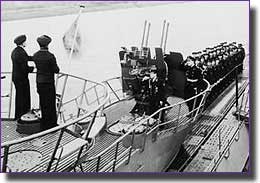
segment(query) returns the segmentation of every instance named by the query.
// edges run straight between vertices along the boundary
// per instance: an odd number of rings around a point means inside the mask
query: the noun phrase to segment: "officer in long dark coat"
[[[166,88],[167,94],[176,96],[182,98],[186,97],[185,96],[184,92],[185,94],[186,77],[184,67],[185,63],[184,62],[183,57],[181,53],[174,52],[170,52],[170,54],[165,56],[165,62],[167,63],[168,69],[168,78]]]
[[[28,66],[28,61],[33,59],[29,56],[28,55],[24,49],[26,41],[26,36],[24,35],[20,35],[14,39],[14,43],[18,46],[12,51],[11,55],[12,63],[12,80],[14,84],[16,89],[15,104],[15,119],[19,119],[21,116],[29,111],[31,107],[30,92],[30,86],[28,77],[28,73],[32,72],[34,68],[35,67],[32,67]]]
[[[40,50],[36,52],[33,56],[37,70],[36,83],[37,81],[37,91],[39,95],[41,112],[42,112],[41,127],[42,130],[46,130],[53,127],[57,126],[56,105],[56,96],[54,80],[54,73],[58,73],[59,72],[59,68],[56,62],[56,59],[54,55],[48,51],[48,46],[51,41],[50,37],[46,35],[44,35],[37,38],[37,41],[40,47]]]

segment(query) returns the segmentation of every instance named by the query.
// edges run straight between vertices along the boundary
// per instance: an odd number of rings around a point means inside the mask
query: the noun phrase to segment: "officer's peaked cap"
[[[20,45],[26,41],[26,35],[21,35],[17,36],[14,40],[14,43],[18,45]]]
[[[50,37],[46,35],[43,35],[39,37],[38,36],[37,40],[38,44],[42,47],[50,45],[49,44],[52,40]]]

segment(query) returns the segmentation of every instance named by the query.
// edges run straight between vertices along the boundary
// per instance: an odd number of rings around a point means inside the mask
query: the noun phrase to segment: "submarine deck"
[[[233,116],[229,111],[234,108],[235,98],[235,86],[233,82],[224,92],[222,96],[225,96],[225,104],[221,103],[223,107],[219,107],[218,103],[218,99],[206,110],[198,122],[193,128],[191,133],[186,139],[183,145],[185,150],[186,157],[177,157],[174,161],[175,167],[170,167],[171,171],[175,168],[182,171],[203,171],[207,167],[210,162],[205,160],[199,161],[198,158],[200,158],[204,155],[199,155],[203,144],[210,144],[208,140],[213,132],[217,128],[225,128],[221,131],[226,134],[231,134],[232,130],[236,129],[237,124],[233,124],[234,128],[230,123],[225,127],[221,126],[222,121],[230,121]],[[41,172],[46,171],[52,150],[58,137],[60,133],[52,133],[54,134],[49,134],[44,137],[34,140],[30,142],[22,143],[12,148],[11,152],[14,152],[24,150],[34,150],[40,152],[42,155],[41,163],[38,165],[22,171],[35,172]],[[88,151],[83,151],[81,156],[89,159],[96,156],[100,153],[121,136],[112,135],[105,131],[101,135],[96,138],[95,146]],[[23,137],[24,136],[15,131],[16,125],[16,121],[2,121],[2,140],[3,142]],[[61,161],[57,167],[56,171],[72,171],[73,169],[72,164],[76,161],[78,153],[75,152]],[[79,166],[83,169],[74,169],[75,171],[94,172],[96,171],[97,158],[84,163],[84,166]],[[112,149],[102,157],[99,167],[99,171],[106,167],[107,162],[112,162],[115,153],[115,149]],[[78,138],[66,133],[65,134],[61,144],[63,146],[77,139]],[[241,96],[246,87],[246,78],[241,78],[239,82],[239,94]],[[128,105],[120,105],[116,111],[119,115],[127,110],[128,110]],[[127,149],[120,144],[118,151],[118,156]],[[112,119],[108,120],[108,125],[112,124],[115,120]],[[122,155],[121,159],[127,158],[126,155]],[[107,171],[112,171],[112,166],[106,170]],[[133,153],[133,154],[139,151],[137,148]],[[51,170],[55,169],[54,163]],[[224,134],[222,138],[226,138]],[[84,158],[80,159],[84,162]],[[214,148],[217,147],[215,143]]]
[[[207,109],[202,115],[200,119],[193,128],[190,134],[186,138],[183,144],[184,150],[185,152],[181,156],[177,156],[167,171],[204,171],[210,164],[210,160],[212,160],[212,152],[218,147],[216,144],[218,137],[218,129],[222,129],[222,138],[230,138],[229,135],[232,135],[238,124],[234,122],[235,120],[232,114],[235,103],[235,82],[233,82]],[[94,158],[121,136],[115,136],[105,131],[97,137],[96,136],[95,145],[92,149],[84,149],[82,153],[80,161],[84,162],[86,160],[89,162],[75,169],[73,165],[77,160],[78,152],[73,153],[60,161],[58,165],[54,164],[51,167],[51,171],[55,170],[59,172],[64,171],[76,171],[93,172],[97,171],[97,158]],[[36,172],[42,172],[46,171],[52,151],[58,138],[59,134],[56,132],[34,140],[32,141],[21,143],[12,147],[9,152],[19,152],[24,150],[37,151],[42,155],[40,162],[37,166],[30,167],[29,163],[34,163],[32,158],[31,161],[26,160],[25,165],[31,168],[20,169],[11,171]],[[2,136],[1,136],[3,142],[9,141],[26,136],[20,134],[15,131],[16,127],[16,121],[2,120]],[[107,163],[109,162],[113,162],[115,151],[115,149],[110,149],[104,156],[99,163],[98,171],[112,171],[112,164],[108,168]],[[245,69],[242,76],[239,77],[238,87],[239,89],[239,96],[242,96],[248,85],[248,69]],[[67,133],[64,133],[64,138],[62,139],[61,146],[64,146],[76,140],[78,138]],[[129,105],[125,105],[123,103],[116,109],[114,109],[114,113],[119,116],[129,110]],[[120,160],[124,160],[127,158],[127,154],[123,152],[127,149],[120,143],[118,147],[118,156]],[[211,145],[213,141],[213,151],[203,151],[204,147]],[[113,119],[107,119],[108,126],[116,121]],[[136,149],[132,151],[132,155],[138,152],[140,150]],[[1,157],[3,157],[3,151],[1,151]]]
[[[37,151],[42,155],[40,163],[36,166],[30,166],[30,164],[33,164],[34,159],[29,157],[29,161],[24,163],[23,167],[31,167],[31,168],[11,170],[12,171],[37,172],[42,172],[46,171],[48,164],[57,140],[59,136],[58,132],[48,134],[43,137],[35,139],[31,141],[25,142],[15,145],[10,149],[10,153],[26,151]],[[121,136],[112,135],[105,131],[101,134],[95,138],[95,144],[93,148],[89,150],[87,148],[82,152],[81,157],[81,161],[83,161],[87,158],[88,159],[95,159],[89,161],[88,166],[81,167],[87,172],[96,172],[96,167],[97,159],[94,157],[100,153],[109,146],[117,139]],[[27,136],[27,135],[16,132],[16,121],[2,120],[1,127],[2,131],[2,142],[6,142],[12,140],[18,139]],[[55,168],[56,165],[54,163],[50,171],[54,170],[59,172],[64,171],[76,171],[73,166],[77,159],[78,152],[75,152],[60,161],[58,166]],[[107,152],[102,158],[100,163],[99,168],[100,169],[104,168],[107,162],[111,162],[114,158],[113,154],[115,154],[115,148]],[[70,135],[72,134],[64,133],[64,137],[63,137],[61,142],[61,146],[65,146],[65,145],[77,140],[77,137]],[[129,110],[129,106],[122,103],[115,111],[119,115],[123,113],[127,110]],[[120,142],[118,149],[118,156],[126,149]],[[108,126],[115,122],[113,118],[106,121]],[[1,158],[4,154],[4,151],[1,151]],[[132,155],[137,151],[139,150],[133,150]],[[126,155],[125,155],[120,158],[126,158]],[[112,170],[112,166],[108,171]]]

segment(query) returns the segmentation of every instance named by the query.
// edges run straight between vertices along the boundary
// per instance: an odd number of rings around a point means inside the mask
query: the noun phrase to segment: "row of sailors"
[[[211,93],[208,100],[212,100],[209,98],[214,98],[228,86],[235,79],[236,75],[242,72],[243,68],[243,61],[245,57],[245,51],[241,44],[237,44],[235,42],[228,44],[224,42],[212,48],[207,48],[201,52],[193,52],[192,56],[188,56],[186,60],[184,60],[182,64],[183,64],[187,79],[187,87],[189,93],[191,92],[193,95],[199,93],[200,87],[201,89],[200,82],[204,77],[211,85],[214,85],[213,91]],[[237,70],[230,71],[237,66]]]
[[[164,55],[164,60],[167,64],[168,72],[167,88],[167,92],[176,96],[187,99],[202,91],[206,86],[200,86],[206,84],[201,80],[204,78],[209,81],[211,85],[218,82],[221,78],[225,78],[223,82],[219,83],[214,89],[215,90],[223,91],[233,80],[236,73],[233,72],[226,77],[227,74],[237,65],[243,62],[245,54],[244,49],[240,43],[237,47],[235,43],[228,44],[226,43],[222,43],[212,48],[207,48],[201,52],[193,53],[193,56],[189,56],[184,62],[181,53],[172,52],[168,55]],[[147,64],[145,57],[137,57],[133,48],[130,51],[123,47],[123,50],[119,52],[123,78],[132,78],[133,82],[133,76],[129,72],[134,65],[142,64],[142,60]],[[148,51],[147,57],[148,55],[149,65],[153,65],[154,60],[150,58],[151,56]],[[124,85],[123,88],[124,92],[127,92],[128,86]],[[243,65],[238,68],[238,72],[242,72]],[[216,88],[221,88],[220,90]]]
[[[186,72],[187,80],[189,82],[195,82],[199,79],[202,79],[202,75],[211,83],[209,84],[214,84],[217,80],[225,76],[233,68],[241,63],[241,65],[238,69],[238,73],[242,73],[243,66],[242,66],[245,55],[244,49],[241,44],[235,45],[236,43],[234,42],[227,45],[226,42],[212,48],[208,48],[202,52],[193,52],[192,55],[194,56],[188,56],[186,60],[184,60],[183,65]]]
[[[201,74],[211,83],[209,84],[214,84],[216,81],[224,76],[229,72],[231,68],[233,68],[239,64],[242,64],[245,54],[244,49],[240,43],[237,47],[235,42],[228,44],[224,42],[212,48],[207,48],[201,52],[193,52],[191,56],[187,57],[187,59],[183,61],[183,65],[186,72],[188,82],[196,82],[197,79],[202,79]],[[127,61],[131,61],[131,65],[136,65],[139,63],[133,63],[132,64],[132,59],[128,59],[125,57],[134,57],[129,53],[135,53],[136,49],[129,52],[124,47],[123,50],[119,52],[121,62],[121,66],[124,67],[124,64],[127,64]],[[238,70],[239,73],[242,72],[242,65]],[[147,56],[150,57],[149,53]],[[132,47],[133,49],[137,47]],[[140,60],[140,58],[136,60]]]

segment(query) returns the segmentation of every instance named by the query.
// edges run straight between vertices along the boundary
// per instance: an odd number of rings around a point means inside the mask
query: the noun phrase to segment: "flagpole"
[[[76,28],[73,39],[72,45],[69,56],[68,72],[68,74],[70,73],[70,69],[71,61],[72,56],[75,45],[75,43],[79,27],[79,23],[78,23],[80,15],[81,15],[82,11],[85,7],[84,5],[80,5],[80,10],[76,19],[77,23]]]
[[[165,54],[166,52],[166,47],[168,36],[169,27],[169,23],[168,21],[166,28],[165,36],[164,45],[163,53]]]

